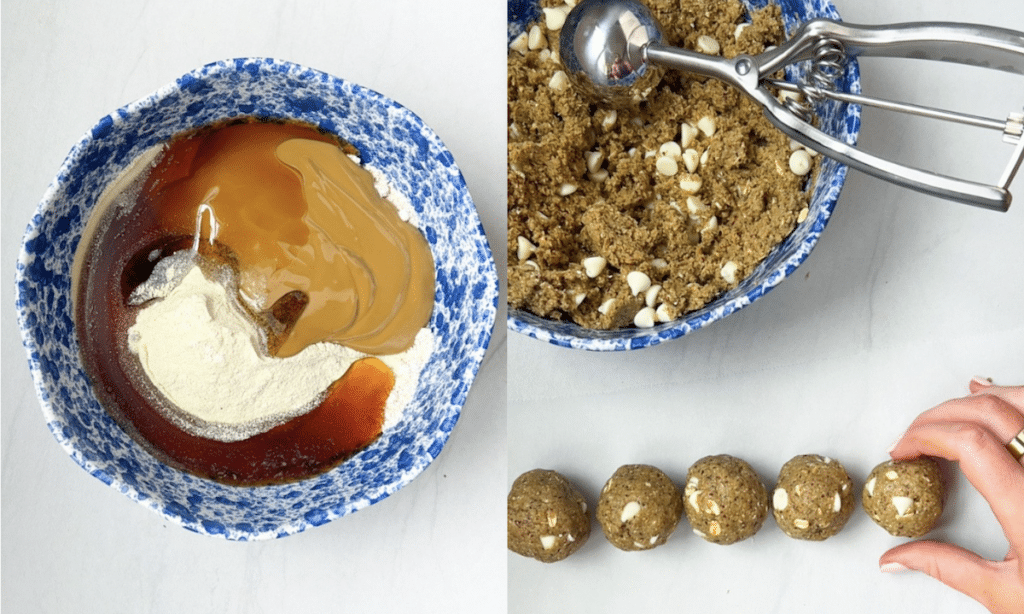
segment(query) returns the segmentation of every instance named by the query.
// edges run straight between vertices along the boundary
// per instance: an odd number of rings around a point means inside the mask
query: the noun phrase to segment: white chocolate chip
[[[695,489],[699,484],[699,478],[695,476],[689,479],[686,486],[686,489],[689,490]]]
[[[656,161],[656,168],[659,173],[666,176],[674,176],[678,171],[678,164],[674,158],[666,155],[658,157]]]
[[[545,63],[552,59],[552,51],[546,48],[539,51],[538,57],[541,63]]]
[[[708,116],[704,116],[699,119],[696,125],[696,127],[708,137],[714,136],[716,129],[716,125],[714,119]]]
[[[575,541],[575,539],[573,535],[571,534],[566,534],[567,541],[570,542],[570,543]]]
[[[526,32],[522,32],[510,43],[509,47],[513,50],[525,55],[528,50],[528,36]]]
[[[531,50],[537,50],[546,47],[546,39],[539,25],[534,24],[531,28],[528,35],[528,48]]]
[[[598,312],[603,315],[607,315],[610,311],[614,304],[617,299],[609,298],[602,303],[598,308]]]
[[[567,196],[573,194],[577,190],[577,186],[568,183],[564,183],[560,186],[559,193],[562,196]]]
[[[777,488],[773,494],[773,505],[774,509],[781,511],[787,508],[789,500],[787,491],[782,488]]]
[[[868,492],[869,496],[873,496],[876,482],[876,478],[873,477],[866,483],[865,488]]]
[[[622,523],[624,523],[635,517],[641,510],[641,506],[639,502],[635,501],[629,501],[623,508],[620,518]]]
[[[558,69],[552,76],[548,84],[549,88],[557,92],[564,92],[569,89],[570,85],[567,75],[564,71]]]
[[[682,149],[679,143],[672,141],[667,141],[660,146],[658,151],[659,155],[674,157],[679,157],[682,153]]]
[[[809,213],[809,209],[806,207],[802,208],[797,217],[797,223],[801,223],[805,221]]]
[[[556,540],[556,536],[552,535],[545,535],[540,537],[540,541],[544,549],[547,550],[551,549],[555,546]]]
[[[586,293],[579,293],[574,296],[574,302],[577,307],[586,299]]]
[[[698,193],[702,186],[702,180],[700,176],[692,173],[689,173],[682,176],[679,183],[679,186],[682,191],[692,194]]]
[[[790,156],[789,161],[789,168],[794,174],[802,176],[807,174],[809,172],[811,165],[811,160],[810,155],[803,149],[792,152]]]
[[[588,174],[591,181],[599,183],[605,181],[609,177],[609,173],[607,169],[601,169],[596,172]]]
[[[529,260],[524,263],[524,265],[534,269],[537,271],[540,271],[540,267],[539,267],[538,263],[532,260]]]
[[[605,115],[601,123],[602,128],[606,130],[610,130],[615,124],[617,120],[617,111],[613,110],[609,110]]]
[[[689,148],[698,134],[698,129],[690,123],[684,122],[681,124],[681,128],[680,137],[681,135],[680,144],[682,149]]]
[[[721,529],[720,524],[716,521],[710,521],[708,529],[711,536],[717,536],[721,534]]]
[[[675,318],[674,309],[666,303],[663,303],[657,307],[655,314],[658,322],[664,323],[673,321]]]
[[[537,251],[537,246],[524,237],[519,235],[517,238],[517,256],[520,261],[525,261]]]
[[[702,491],[698,490],[694,490],[690,492],[687,498],[689,503],[695,510],[699,512],[700,510],[698,502],[698,498]]]
[[[640,310],[637,313],[634,317],[634,325],[638,328],[651,328],[654,326],[656,318],[655,310],[651,307],[645,307]]]
[[[742,23],[737,25],[734,34],[734,38],[738,41],[742,34],[742,32],[751,24],[747,23]]]
[[[890,470],[885,473],[886,478],[891,481],[897,479],[898,477],[898,473],[894,470]]]
[[[736,274],[739,266],[735,262],[730,260],[723,265],[720,272],[723,279],[730,284],[735,284],[737,280]]]
[[[701,35],[697,41],[697,49],[703,53],[711,55],[717,55],[720,51],[720,45],[717,40],[710,36],[706,35]]]
[[[638,271],[632,271],[627,274],[627,282],[633,296],[637,296],[640,292],[644,292],[651,286],[651,280],[645,273]]]
[[[561,29],[565,21],[567,13],[567,7],[543,8],[546,28],[550,31],[557,31]]]
[[[649,541],[651,545],[652,545],[656,544],[660,536],[659,535],[655,535],[651,537]]]
[[[708,220],[705,225],[701,230],[701,232],[711,231],[718,227],[718,220],[716,216],[711,216]]]
[[[842,504],[840,495],[837,491],[834,496],[833,510],[837,513],[840,512]]]
[[[706,165],[707,162],[709,158],[709,154],[710,150],[705,150],[701,155],[699,159],[700,166],[701,165]]]
[[[602,168],[605,157],[602,151],[590,151],[584,153],[587,168],[589,173],[595,173]]]
[[[712,500],[708,500],[705,506],[707,512],[717,516],[721,514],[720,506],[716,502]]]
[[[913,505],[914,501],[912,498],[904,496],[892,496],[892,503],[897,512],[897,517],[903,517],[909,515],[909,511]]]
[[[582,264],[585,270],[586,274],[589,278],[595,278],[603,272],[607,263],[606,259],[600,256],[591,256],[583,259]]]
[[[661,285],[654,284],[647,289],[645,293],[645,303],[647,307],[653,308],[656,303],[658,295],[662,287]]]
[[[684,166],[689,173],[694,173],[698,167],[700,159],[700,154],[695,149],[689,148],[691,149],[686,149],[682,155]]]
[[[792,524],[797,528],[803,530],[809,528],[809,522],[804,519],[795,519]]]
[[[668,267],[667,261],[661,258],[656,258],[651,261],[651,265],[655,268],[660,269],[664,269]],[[678,210],[678,205],[677,207],[673,202],[672,206]]]

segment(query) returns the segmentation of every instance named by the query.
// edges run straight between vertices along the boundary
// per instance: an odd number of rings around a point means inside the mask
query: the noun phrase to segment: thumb
[[[920,541],[902,545],[888,551],[879,559],[880,568],[884,571],[896,571],[904,569],[919,571],[974,599],[992,611],[997,611],[1008,596],[1005,575],[1006,562],[995,563],[982,558],[972,552],[957,546],[931,541]]]

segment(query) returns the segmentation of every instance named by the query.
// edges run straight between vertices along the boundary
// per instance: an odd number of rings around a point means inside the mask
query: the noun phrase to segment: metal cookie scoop
[[[761,105],[767,118],[784,133],[805,146],[878,178],[937,197],[1006,212],[1012,199],[1008,187],[1024,158],[1024,113],[1014,112],[1004,121],[836,91],[833,82],[842,72],[846,57],[867,56],[904,57],[966,64],[1024,75],[1024,33],[1001,28],[955,23],[926,22],[879,26],[854,26],[820,18],[803,24],[790,39],[778,47],[755,56],[743,55],[728,59],[664,45],[661,27],[650,11],[637,0],[582,0],[568,15],[560,34],[560,55],[568,77],[577,90],[602,103],[618,106],[642,100],[660,79],[665,67],[718,79],[736,87]],[[828,98],[1003,131],[1003,140],[1015,146],[1013,156],[996,185],[987,185],[914,168],[871,155],[814,128],[812,106]],[[790,64],[811,61],[807,83],[795,84],[769,77]],[[781,103],[766,86],[803,93],[806,104],[791,98]]]

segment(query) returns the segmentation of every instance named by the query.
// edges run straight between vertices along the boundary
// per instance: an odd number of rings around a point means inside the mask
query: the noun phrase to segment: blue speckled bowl
[[[559,346],[598,351],[612,351],[644,348],[683,336],[749,305],[776,286],[806,259],[829,220],[846,177],[847,167],[831,159],[823,158],[811,200],[808,217],[751,272],[739,285],[705,306],[673,322],[661,324],[649,329],[630,328],[608,331],[586,329],[572,323],[548,320],[520,310],[509,309],[507,324],[509,329]],[[855,144],[860,126],[860,107],[831,101],[818,108],[819,127],[826,132],[850,144]],[[821,17],[839,20],[839,14],[828,0],[773,0],[782,7],[782,15],[787,32],[793,32],[802,22]],[[541,17],[535,0],[508,0],[508,42],[523,31],[525,26]],[[851,59],[838,83],[838,88],[853,93],[860,93],[859,69],[856,60]],[[806,67],[801,65],[787,70],[788,81],[801,82]],[[769,5],[769,0],[742,0],[749,9]]]
[[[379,93],[315,70],[273,59],[247,58],[209,64],[176,80],[153,94],[104,117],[71,151],[28,225],[16,273],[18,322],[47,425],[61,446],[89,473],[164,517],[194,531],[239,540],[281,537],[320,525],[381,500],[410,482],[439,454],[455,424],[489,342],[495,321],[498,287],[494,261],[464,179],[443,142],[415,114]],[[421,378],[413,401],[401,421],[366,449],[333,470],[302,482],[266,487],[233,487],[198,478],[160,464],[121,430],[98,403],[79,361],[79,346],[72,317],[71,276],[73,256],[85,224],[102,189],[141,151],[182,131],[240,115],[300,119],[334,132],[361,150],[364,164],[378,168],[414,205],[436,261],[437,290],[430,324],[437,346]]]

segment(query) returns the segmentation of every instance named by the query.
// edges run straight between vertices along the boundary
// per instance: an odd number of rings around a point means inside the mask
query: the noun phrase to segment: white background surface
[[[601,486],[620,464],[644,462],[660,467],[682,487],[689,464],[708,454],[729,453],[747,459],[770,486],[785,461],[802,452],[827,454],[845,463],[859,493],[865,477],[916,415],[941,401],[966,394],[969,378],[980,373],[1004,384],[1024,382],[1024,177],[1014,183],[1018,202],[1004,214],[933,199],[851,172],[832,220],[811,256],[788,280],[751,306],[686,338],[632,353],[598,354],[562,349],[515,334],[509,338],[508,487],[521,472],[537,467],[557,469],[580,486],[594,509]],[[509,553],[509,612],[770,612],[943,613],[984,611],[976,603],[921,574],[886,575],[877,571],[878,556],[897,543],[859,509],[841,534],[821,544],[788,539],[770,518],[755,538],[724,548],[693,536],[685,519],[666,545],[651,551],[622,553],[608,543],[595,523],[589,542],[571,558],[549,566]],[[999,176],[1011,150],[994,132],[958,129],[942,122],[907,122],[903,116],[865,111],[860,146],[881,154],[991,183]],[[865,93],[1002,117],[1024,106],[1024,80],[910,61],[861,62]],[[1024,10],[1019,0],[936,1],[834,0],[846,22],[870,24],[928,20],[973,21],[1024,30]],[[986,503],[956,471],[948,508],[934,537],[966,546],[999,561],[1008,546]]]
[[[185,532],[84,473],[61,449],[46,429],[32,387],[13,313],[13,275],[21,235],[35,206],[72,145],[103,116],[203,64],[228,57],[271,56],[303,64],[374,89],[408,107],[434,129],[454,155],[478,207],[500,270],[504,271],[505,120],[504,106],[505,9],[497,2],[450,0],[440,6],[425,2],[208,2],[73,2],[4,0],[2,19],[2,303],[2,608],[5,614],[48,612],[337,612],[350,611],[495,612],[505,610],[506,565],[504,537],[505,451],[505,345],[504,308],[478,379],[448,443],[436,461],[408,487],[370,508],[301,534],[270,542],[236,543]]]

